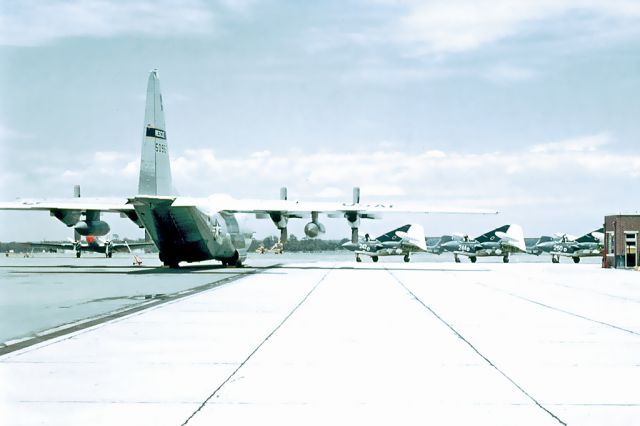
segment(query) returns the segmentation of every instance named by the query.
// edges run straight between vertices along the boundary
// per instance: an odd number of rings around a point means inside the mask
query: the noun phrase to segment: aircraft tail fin
[[[526,247],[523,230],[521,226],[516,224],[508,225],[508,230],[505,232],[497,231],[495,235],[501,239],[501,243],[517,249],[523,252],[526,252]]]
[[[402,232],[407,232],[411,226],[410,224],[407,224],[400,227],[390,231],[376,238],[379,242],[398,241],[402,240],[401,239],[401,238],[395,233],[399,231]]]
[[[427,251],[426,240],[424,229],[421,224],[413,224],[409,226],[408,231],[396,231],[396,235],[402,238],[404,244],[412,246],[417,248],[423,251]]]
[[[508,231],[511,225],[504,225],[502,226],[483,234],[475,239],[480,243],[495,241],[499,240],[500,238],[496,236],[496,232],[500,232],[504,233]]]
[[[162,98],[157,70],[152,70],[149,76],[147,89],[141,158],[138,193],[142,195],[172,195],[173,192],[165,122]]]
[[[585,243],[587,242],[596,243],[604,239],[600,237],[603,236],[604,229],[602,228],[598,228],[600,229],[595,230],[584,235],[576,239],[575,241],[579,243]]]

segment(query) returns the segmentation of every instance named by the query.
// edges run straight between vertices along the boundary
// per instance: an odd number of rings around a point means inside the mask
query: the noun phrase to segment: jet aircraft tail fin
[[[506,233],[509,229],[511,225],[503,225],[484,234],[483,234],[474,239],[480,243],[496,241],[500,239],[496,234],[498,232]]]
[[[399,241],[402,239],[396,234],[399,230],[399,232],[407,232],[411,226],[410,224],[407,224],[400,227],[390,231],[376,238],[377,241],[382,242],[395,241]]]
[[[147,89],[141,158],[138,193],[142,195],[172,195],[173,192],[165,122],[162,98],[157,70],[152,70],[149,76]]]
[[[409,226],[408,231],[396,231],[396,235],[402,238],[403,244],[409,245],[418,248],[423,251],[427,251],[426,240],[425,236],[424,229],[421,225],[417,224],[413,224]]]
[[[510,246],[516,248],[522,252],[526,252],[526,246],[522,227],[519,225],[514,224],[508,225],[508,229],[506,232],[498,231],[494,234],[501,240],[501,244]]]
[[[603,240],[604,238],[604,233],[603,235],[604,229],[602,228],[598,228],[600,229],[595,230],[584,235],[576,239],[575,241],[579,243],[597,243]]]

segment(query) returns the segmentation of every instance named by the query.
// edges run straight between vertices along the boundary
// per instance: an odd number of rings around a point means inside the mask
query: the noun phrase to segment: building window
[[[626,267],[631,268],[637,266],[638,262],[637,253],[637,232],[625,232],[625,259]]]

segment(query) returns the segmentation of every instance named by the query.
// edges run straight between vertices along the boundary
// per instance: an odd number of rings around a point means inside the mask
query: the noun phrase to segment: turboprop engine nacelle
[[[80,221],[75,225],[74,230],[79,234],[83,236],[91,235],[96,236],[102,236],[107,235],[110,231],[110,226],[106,222],[99,220],[92,221]]]
[[[324,225],[318,222],[310,222],[305,225],[304,230],[305,233],[307,237],[311,238],[315,238],[316,237],[320,234],[324,234],[325,233],[325,229]]]

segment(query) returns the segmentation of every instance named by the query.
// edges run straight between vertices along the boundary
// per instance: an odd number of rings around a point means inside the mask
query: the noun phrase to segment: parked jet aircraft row
[[[362,262],[362,256],[369,256],[374,263],[384,256],[403,256],[404,262],[410,262],[412,253],[426,252],[438,255],[452,252],[455,262],[460,262],[462,256],[467,257],[472,263],[476,263],[478,257],[486,257],[493,256],[502,257],[504,263],[508,263],[510,253],[526,253],[538,256],[543,253],[550,253],[552,263],[559,263],[561,257],[571,257],[576,264],[583,257],[602,256],[604,234],[602,228],[579,237],[575,237],[565,234],[557,234],[553,236],[543,236],[531,247],[526,247],[522,229],[519,225],[511,224],[502,226],[474,238],[462,234],[444,235],[431,245],[427,245],[423,227],[418,224],[407,224],[372,239],[368,234],[359,238],[358,243],[346,242],[342,247],[355,253],[356,262]],[[152,242],[137,243],[117,242],[88,235],[84,241],[80,240],[64,243],[30,243],[31,247],[73,250],[79,259],[83,251],[103,253],[110,258],[114,252],[125,252],[133,249],[153,246]],[[285,245],[279,241],[270,249],[260,246],[255,252],[260,254],[269,253],[282,254]]]
[[[308,237],[315,237],[325,232],[325,227],[319,220],[320,215],[345,218],[351,230],[351,238],[354,243],[358,242],[358,231],[361,219],[375,219],[386,213],[437,213],[494,214],[498,212],[483,210],[459,210],[433,209],[424,205],[401,206],[393,204],[361,204],[358,190],[354,190],[353,203],[333,202],[301,202],[288,200],[285,190],[279,200],[246,200],[234,199],[227,195],[214,195],[207,198],[196,198],[177,196],[172,184],[165,119],[158,74],[155,70],[150,73],[148,81],[138,190],[137,194],[114,199],[77,197],[65,199],[34,199],[0,203],[0,210],[34,210],[47,211],[66,225],[82,235],[103,236],[109,233],[109,225],[101,219],[101,213],[106,212],[118,213],[145,229],[159,250],[159,258],[166,266],[177,267],[181,261],[192,262],[214,259],[221,261],[225,265],[241,265],[247,254],[251,235],[240,227],[236,214],[251,214],[260,219],[271,219],[280,232],[280,240],[285,242],[287,238],[288,219],[311,218],[303,229]]]
[[[603,229],[599,229],[577,238],[562,234],[552,236],[543,236],[530,248],[526,247],[522,228],[518,225],[512,224],[501,226],[475,238],[471,238],[467,235],[456,234],[443,236],[433,245],[427,246],[423,228],[420,224],[408,224],[373,239],[367,234],[356,243],[346,242],[342,247],[355,252],[357,262],[361,262],[361,255],[367,255],[376,263],[380,256],[403,256],[405,262],[409,262],[411,253],[420,252],[427,252],[439,255],[443,253],[453,253],[455,262],[460,262],[460,256],[467,256],[472,263],[477,262],[477,257],[501,256],[504,263],[509,263],[509,254],[518,252],[538,255],[549,252],[553,263],[558,263],[561,256],[571,257],[575,263],[579,262],[581,257],[602,256],[604,240]]]

